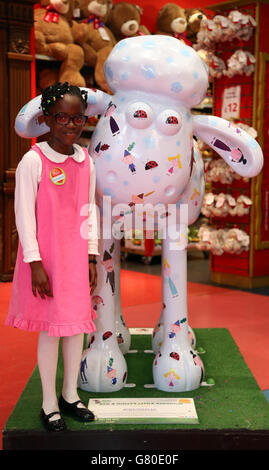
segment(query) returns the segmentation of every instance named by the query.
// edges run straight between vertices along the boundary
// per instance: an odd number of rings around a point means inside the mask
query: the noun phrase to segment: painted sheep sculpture
[[[130,346],[130,335],[123,318],[120,299],[120,238],[136,228],[149,232],[157,228],[162,232],[162,299],[163,309],[154,331],[153,348],[156,354],[153,364],[153,378],[155,386],[162,391],[184,392],[198,388],[204,376],[204,366],[190,339],[191,329],[188,324],[187,299],[187,229],[199,216],[204,194],[204,176],[203,161],[193,135],[202,140],[216,151],[233,170],[244,177],[254,177],[261,171],[263,163],[262,151],[257,141],[243,130],[236,127],[227,121],[215,116],[192,115],[191,110],[203,100],[208,86],[208,72],[205,64],[194,49],[174,38],[162,35],[148,35],[124,39],[114,47],[104,66],[105,77],[113,96],[97,90],[88,90],[88,115],[101,115],[91,140],[90,153],[95,163],[97,183],[97,202],[100,212],[100,235],[98,269],[98,284],[93,297],[94,307],[97,313],[96,332],[88,338],[88,347],[83,353],[78,383],[82,389],[95,392],[110,392],[120,390],[127,382],[127,365],[124,357]],[[26,105],[17,116],[15,127],[17,133],[23,137],[34,137],[47,132],[46,125],[37,118],[42,114],[39,96]]]

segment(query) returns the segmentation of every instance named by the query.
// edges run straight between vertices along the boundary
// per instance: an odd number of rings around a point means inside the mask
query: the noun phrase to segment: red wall
[[[223,3],[223,0],[212,0],[214,1],[206,0],[182,0],[179,2],[170,2],[163,0],[128,0],[128,3],[139,5],[143,10],[143,14],[141,18],[141,24],[143,24],[153,33],[156,29],[156,21],[158,13],[161,7],[168,3],[176,3],[183,8],[200,8],[206,10],[206,6],[219,3]],[[116,4],[122,2],[122,0],[113,0],[113,4]]]

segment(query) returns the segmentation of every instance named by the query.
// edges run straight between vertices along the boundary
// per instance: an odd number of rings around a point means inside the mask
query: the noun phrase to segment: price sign
[[[221,117],[224,119],[239,119],[240,117],[240,104],[241,90],[241,86],[234,86],[236,87],[232,87],[224,89],[223,96],[223,101],[222,106]]]

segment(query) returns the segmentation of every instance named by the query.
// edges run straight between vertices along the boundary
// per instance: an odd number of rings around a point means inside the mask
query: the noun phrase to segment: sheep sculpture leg
[[[163,336],[160,348],[155,357],[153,365],[153,374],[155,386],[161,390],[169,392],[179,392],[192,390],[198,388],[202,380],[204,373],[204,368],[201,360],[192,348],[189,337],[187,306],[187,225],[178,227],[178,236],[176,239],[167,237],[163,241],[162,266],[163,319]]]
[[[99,253],[97,267],[98,285],[93,296],[93,304],[97,314],[97,318],[95,320],[96,330],[88,339],[88,347],[83,353],[78,381],[78,385],[81,389],[93,392],[112,392],[120,390],[125,384],[127,379],[127,365],[123,354],[119,346],[116,330],[116,307],[120,305],[114,298],[120,287],[115,283],[119,281],[119,276],[115,274],[115,250],[116,244],[113,238],[105,240],[101,238],[99,245]]]

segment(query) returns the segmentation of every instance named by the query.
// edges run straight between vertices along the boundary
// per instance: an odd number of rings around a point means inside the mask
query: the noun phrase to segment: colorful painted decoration
[[[103,340],[105,341],[106,340],[112,336],[112,332],[110,331],[108,331],[104,333],[103,336]]]
[[[172,338],[169,334],[155,335],[161,345],[159,357],[153,363],[153,377],[156,388],[164,391],[183,392],[199,388],[203,369],[202,362],[192,348],[188,333],[187,290],[187,227],[198,218],[204,197],[204,169],[203,160],[193,136],[200,139],[216,151],[235,172],[244,177],[256,177],[263,167],[263,154],[258,142],[243,129],[239,132],[227,121],[219,117],[204,115],[193,115],[191,109],[201,103],[206,94],[208,86],[208,72],[207,67],[196,51],[174,37],[162,35],[144,35],[121,40],[115,45],[104,65],[105,78],[113,95],[87,89],[88,97],[87,116],[101,115],[91,140],[90,153],[95,156],[96,192],[100,207],[104,195],[111,198],[112,210],[123,204],[130,206],[130,220],[138,207],[143,215],[143,203],[149,203],[154,207],[161,203],[165,207],[163,219],[171,230],[167,231],[162,244],[163,255],[162,276],[163,283],[162,302],[167,306],[163,312],[163,331],[174,333]],[[117,300],[120,295],[119,277],[115,277],[114,251],[110,248],[121,243],[112,236],[106,237],[101,230],[100,247],[100,258],[97,265],[98,283],[95,294],[103,298],[104,304],[97,312],[95,340],[88,353],[82,376],[88,383],[83,385],[80,374],[79,386],[86,390],[103,393],[118,390],[125,385],[116,377],[123,377],[128,367],[120,350],[115,331],[115,315]],[[15,128],[18,135],[28,138],[40,136],[49,130],[41,118],[40,96],[25,105],[16,118]],[[113,333],[109,342],[103,342],[103,335],[107,330]],[[177,325],[179,312],[186,321]],[[177,218],[173,221],[171,207],[176,209]],[[180,361],[169,355],[171,351],[179,355]],[[154,223],[159,224],[158,216],[154,213]],[[114,357],[113,367],[109,363],[109,357]],[[148,162],[156,162],[153,172],[151,166]],[[108,146],[105,150],[100,149],[104,143]],[[129,147],[134,142],[136,147]]]
[[[179,361],[180,357],[178,353],[174,352],[172,352],[170,353],[170,357],[171,357],[176,360]]]
[[[158,163],[156,161],[150,160],[152,161],[147,162],[145,166],[145,170],[149,170],[155,168],[159,167],[158,166]]]

